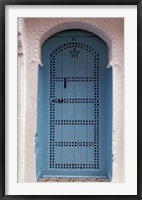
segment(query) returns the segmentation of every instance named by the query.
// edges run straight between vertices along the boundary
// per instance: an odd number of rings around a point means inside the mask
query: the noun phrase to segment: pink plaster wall
[[[90,31],[98,35],[104,39],[107,43],[109,47],[109,63],[113,68],[113,178],[113,182],[123,182],[123,170],[124,172],[123,163],[124,156],[123,145],[123,139],[124,135],[123,128],[123,105],[124,107],[123,97],[124,65],[124,25],[123,18],[27,18],[23,19],[19,18],[18,22],[19,26],[18,30],[19,34],[18,39],[18,52],[20,52],[18,55],[18,86],[19,84],[18,91],[19,95],[18,102],[18,123],[19,127],[18,132],[18,141],[22,145],[18,149],[18,182],[36,182],[35,169],[34,140],[36,129],[36,120],[37,98],[37,71],[39,63],[42,66],[40,59],[40,48],[43,42],[49,37],[55,33],[67,29],[78,28]],[[24,90],[24,93],[20,92]],[[22,100],[24,97],[24,101]]]

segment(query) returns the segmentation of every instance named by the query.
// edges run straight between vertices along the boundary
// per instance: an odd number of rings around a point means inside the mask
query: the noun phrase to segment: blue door
[[[112,126],[112,74],[111,69],[107,69],[106,67],[108,63],[108,48],[105,42],[97,36],[89,32],[78,30],[67,30],[54,35],[44,42],[41,52],[43,67],[39,67],[38,84],[38,120],[37,124],[38,146],[38,150],[36,155],[37,179],[49,177],[88,178],[103,178],[111,180],[112,168],[112,152],[111,148],[112,144]]]

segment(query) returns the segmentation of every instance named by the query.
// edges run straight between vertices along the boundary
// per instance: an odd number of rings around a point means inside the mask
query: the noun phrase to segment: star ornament
[[[78,53],[79,55],[80,51],[77,51],[75,47],[72,51],[70,51],[71,54],[71,58],[75,58],[74,57],[78,58]]]

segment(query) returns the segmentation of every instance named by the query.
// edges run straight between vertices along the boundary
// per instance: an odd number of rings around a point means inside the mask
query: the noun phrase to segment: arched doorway
[[[56,177],[81,178],[102,178],[111,180],[112,168],[112,84],[112,70],[106,68],[108,61],[108,48],[105,42],[96,35],[86,31],[74,29],[76,30],[68,30],[57,33],[43,43],[41,51],[41,60],[43,64],[43,68],[39,68],[38,81],[38,111],[37,128],[40,147],[36,155],[36,167],[37,181],[41,178]]]

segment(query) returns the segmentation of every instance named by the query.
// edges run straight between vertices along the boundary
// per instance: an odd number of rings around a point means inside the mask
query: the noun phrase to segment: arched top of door
[[[107,44],[109,52],[109,62],[107,66],[105,67],[111,67],[111,63],[110,65],[112,58],[112,41],[110,37],[103,31],[97,27],[93,25],[88,24],[88,23],[81,22],[77,21],[79,22],[74,21],[76,22],[67,22],[59,24],[53,27],[49,30],[44,33],[43,34],[40,38],[40,50],[42,45],[49,37],[50,37],[62,31],[74,29],[82,30],[90,32],[91,35],[91,33],[98,36],[99,37]],[[42,62],[41,65],[42,67]]]

